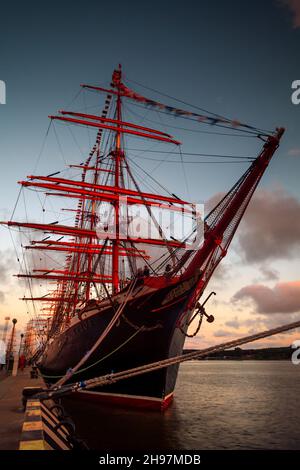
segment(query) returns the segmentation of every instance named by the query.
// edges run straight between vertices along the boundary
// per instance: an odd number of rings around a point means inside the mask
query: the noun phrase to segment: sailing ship
[[[81,85],[82,89],[104,96],[104,106],[101,114],[92,114],[62,110],[56,116],[50,116],[52,121],[95,129],[96,140],[85,161],[69,166],[80,173],[80,179],[64,178],[55,173],[45,176],[31,175],[21,182],[21,187],[43,192],[47,196],[74,201],[72,224],[9,220],[2,225],[41,234],[24,247],[24,251],[65,254],[64,267],[56,268],[27,269],[17,275],[30,283],[45,281],[55,285],[55,290],[40,296],[30,295],[22,299],[37,304],[48,303],[42,310],[46,316],[44,338],[33,358],[49,388],[130,369],[180,355],[192,321],[198,319],[198,331],[204,317],[213,323],[213,316],[207,314],[204,306],[211,294],[203,301],[204,292],[213,273],[225,255],[251,198],[280,142],[284,129],[279,127],[271,133],[209,112],[190,111],[164,104],[134,91],[124,81],[121,65],[114,71],[109,87]],[[125,102],[133,102],[138,105],[198,123],[242,132],[263,140],[262,149],[239,179],[205,217],[197,206],[163,187],[161,193],[143,190],[135,175],[126,144],[127,138],[179,147],[181,143],[166,132],[122,119]],[[139,376],[76,393],[77,398],[159,409],[164,409],[172,402],[178,371],[178,364]],[[177,236],[161,222],[160,211],[166,211],[175,226],[190,223],[189,233]],[[153,232],[147,233],[150,225]]]

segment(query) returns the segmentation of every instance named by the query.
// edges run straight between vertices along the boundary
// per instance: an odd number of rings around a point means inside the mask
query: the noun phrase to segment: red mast
[[[119,223],[120,207],[119,200],[118,197],[114,204],[115,208],[115,217],[114,221],[115,225],[115,240],[112,241],[113,246],[112,261],[112,274],[113,292],[116,293],[119,288],[119,250],[120,230]],[[115,146],[115,183],[116,193],[119,194],[118,190],[120,185],[119,179],[120,173],[121,147],[121,132],[119,129],[116,133]],[[113,75],[113,83],[117,88],[118,93],[117,98],[116,117],[117,121],[121,122],[121,98],[120,93],[121,71],[121,65],[119,65],[119,70],[116,70]]]

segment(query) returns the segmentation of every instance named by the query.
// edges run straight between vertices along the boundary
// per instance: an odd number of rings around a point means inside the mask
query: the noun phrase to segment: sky
[[[48,116],[71,104],[81,107],[75,98],[81,83],[108,84],[113,69],[121,62],[125,79],[139,92],[147,93],[141,84],[205,109],[267,129],[283,126],[287,128],[284,138],[246,214],[228,255],[217,272],[208,290],[216,290],[217,296],[207,307],[216,317],[214,325],[204,324],[200,334],[188,345],[203,347],[294,320],[300,313],[299,247],[300,243],[300,105],[293,105],[291,83],[300,78],[300,0],[198,1],[107,2],[88,0],[83,3],[55,0],[48,3],[31,1],[15,4],[7,2],[1,6],[0,55],[0,79],[6,83],[6,104],[0,104],[0,156],[1,160],[0,189],[0,216],[5,220],[11,215],[18,193],[17,180],[24,179],[36,166],[43,175],[61,168],[65,160],[52,134],[46,148],[43,144],[49,121]],[[164,163],[155,171],[153,162],[145,162],[146,167],[164,184],[184,198],[191,197],[193,201],[205,202],[228,189],[246,168],[242,165],[187,165],[188,189],[176,168]],[[0,327],[4,322],[4,315],[17,316],[20,333],[28,317],[25,306],[17,299],[23,295],[22,287],[11,275],[18,269],[11,239],[6,229],[0,228]],[[261,143],[242,139],[229,139],[193,132],[182,147],[187,152],[234,152],[237,156],[257,152]],[[259,342],[256,346],[287,345],[300,337],[300,331]],[[66,157],[69,163],[82,157],[67,149]],[[175,138],[185,139],[186,135],[175,128],[171,130]],[[32,208],[33,218],[38,216]]]

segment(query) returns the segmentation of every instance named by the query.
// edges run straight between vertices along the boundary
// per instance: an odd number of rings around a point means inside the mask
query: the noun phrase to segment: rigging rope
[[[188,152],[183,152],[181,151],[180,153],[185,156],[186,155],[191,156],[212,157],[224,158],[241,159],[246,159],[251,160],[255,158],[256,157],[244,156],[235,155],[213,154],[202,153]],[[168,154],[179,155],[179,153],[172,151],[155,150],[149,149],[125,148],[127,149],[125,150],[136,151],[145,153],[149,153]]]
[[[256,134],[253,135],[232,133],[221,132],[211,131],[199,129],[191,129],[180,126],[175,126],[168,123],[164,125],[170,128],[181,130],[189,132],[203,134],[216,135],[233,137],[242,138],[260,138],[260,136]],[[131,113],[132,115],[140,117],[140,115],[132,110],[128,108],[128,106],[123,105],[125,109]],[[156,121],[152,119],[145,117],[144,119],[149,122],[157,124],[156,123]],[[233,132],[237,129],[232,129]]]
[[[55,386],[60,386],[62,385],[73,376],[73,375],[81,366],[83,364],[87,361],[92,354],[99,346],[103,341],[109,333],[118,320],[122,313],[125,307],[127,302],[135,287],[136,286],[137,278],[135,278],[132,283],[129,289],[123,302],[119,306],[117,310],[109,323],[99,337],[92,347],[72,369],[72,370],[67,372],[64,377],[55,384]]]
[[[207,110],[198,106],[179,99],[150,87],[144,85],[134,80],[130,79],[127,76],[126,79],[130,82],[134,83],[144,88],[154,92],[162,96],[164,96],[173,100],[181,103],[203,112],[205,112],[214,116],[218,118],[224,119],[229,121],[230,119],[226,117],[216,113]],[[246,126],[254,129],[258,130],[260,129],[253,126],[248,126],[250,125]],[[271,131],[263,130],[261,128],[261,131],[269,133],[273,133]]]
[[[40,152],[39,152],[36,163],[34,168],[33,173],[35,172],[37,168],[41,157],[44,149],[51,125],[52,125],[52,120],[50,120],[50,121],[47,128],[46,133],[43,140]]]
[[[243,159],[239,159],[241,160],[227,161],[188,161],[184,160],[183,163],[186,164],[232,164],[241,163],[245,164],[249,161],[253,161],[256,159],[249,160]],[[144,160],[154,161],[163,163],[182,164],[182,162],[181,161],[171,160],[164,160],[156,159],[149,157],[143,157],[139,155],[134,155],[134,157],[140,158]]]
[[[144,331],[144,327],[143,326],[135,330],[134,333],[116,348],[112,351],[101,358],[95,362],[84,368],[75,371],[73,375],[76,375],[85,371],[93,367],[102,362],[109,357],[119,350],[134,338],[139,332]],[[62,378],[66,375],[49,375],[43,374],[41,373],[42,377],[45,378]]]
[[[210,122],[199,121],[198,119],[193,119],[189,117],[185,116],[181,114],[171,114],[167,111],[163,111],[162,109],[156,109],[157,112],[163,114],[186,120],[190,122],[198,123],[208,125],[210,126],[213,125],[220,128],[228,129],[249,135],[257,137],[263,135],[267,136],[271,136],[273,132],[265,132],[255,128],[243,124],[239,124],[239,125],[247,127],[247,129],[243,129],[227,125],[219,124],[215,122]],[[131,103],[131,105],[140,108],[144,108],[144,106],[136,103]],[[189,113],[192,115],[198,116],[193,113]],[[211,118],[212,121],[215,119]]]

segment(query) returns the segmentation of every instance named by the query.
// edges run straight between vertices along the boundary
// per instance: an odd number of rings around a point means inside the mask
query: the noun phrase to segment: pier
[[[0,450],[18,450],[24,418],[24,411],[22,403],[22,392],[25,387],[35,387],[42,386],[42,379],[30,379],[30,368],[28,367],[23,371],[19,370],[17,376],[8,375],[3,371],[0,372],[0,414],[1,418],[0,423]]]

